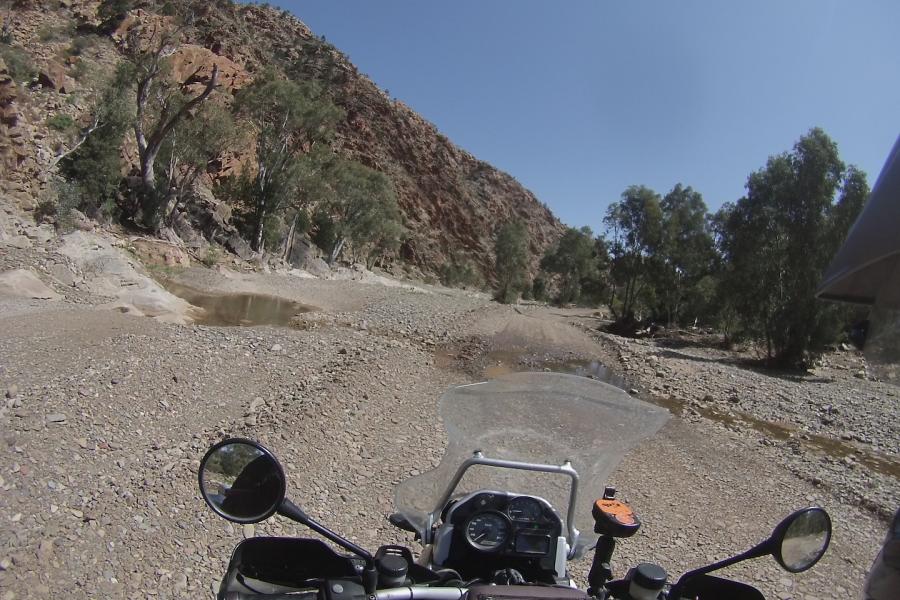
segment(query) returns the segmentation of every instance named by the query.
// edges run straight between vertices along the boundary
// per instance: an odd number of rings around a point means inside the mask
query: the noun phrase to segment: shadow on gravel
[[[677,350],[664,350],[658,353],[661,357],[685,360],[697,362],[716,364],[724,364],[741,367],[744,366],[743,361],[739,359],[723,357],[702,357],[676,351]]]
[[[658,353],[661,357],[692,361],[702,363],[728,365],[751,371],[760,375],[771,377],[795,383],[831,383],[835,380],[830,378],[812,375],[805,371],[781,369],[772,368],[765,365],[765,361],[759,359],[727,357],[709,357],[697,356],[672,350],[665,350]],[[695,346],[699,348],[709,348],[709,346]]]

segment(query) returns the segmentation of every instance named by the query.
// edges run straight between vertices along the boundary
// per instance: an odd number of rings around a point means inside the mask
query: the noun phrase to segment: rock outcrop
[[[557,240],[565,228],[535,196],[511,177],[454,145],[431,124],[401,102],[392,100],[342,54],[287,12],[256,5],[192,2],[191,26],[174,27],[175,20],[165,2],[148,1],[117,19],[101,21],[97,1],[73,0],[57,5],[56,14],[48,15],[36,8],[22,13],[20,39],[30,46],[43,66],[37,82],[45,94],[69,92],[74,83],[67,67],[52,59],[51,44],[40,46],[38,31],[52,23],[80,24],[67,35],[96,31],[106,36],[108,47],[124,49],[130,44],[159,44],[161,30],[172,31],[170,73],[177,82],[200,88],[208,82],[214,65],[218,67],[219,101],[229,103],[233,94],[249,83],[262,68],[273,68],[292,78],[317,81],[346,115],[338,127],[335,146],[339,153],[387,174],[393,181],[409,235],[401,250],[401,259],[419,274],[436,274],[451,258],[466,259],[478,265],[489,280],[493,274],[493,236],[506,219],[522,219],[530,232],[532,264],[536,264],[545,249]],[[0,75],[0,168],[11,168],[20,157],[13,141],[15,116],[8,108],[16,94],[10,80]],[[213,176],[221,176],[252,161],[251,148],[239,148],[213,166]],[[198,226],[201,231],[213,226],[235,251],[242,250],[226,219]],[[47,114],[28,123],[39,132],[43,129]],[[38,156],[36,164],[49,163]],[[65,39],[53,47],[65,46]],[[198,212],[186,206],[186,213]]]
[[[489,278],[493,271],[493,235],[508,218],[522,218],[530,233],[532,258],[535,265],[546,248],[557,240],[565,228],[552,212],[514,178],[454,145],[431,124],[403,103],[392,100],[333,46],[314,35],[305,24],[284,12],[250,5],[207,11],[197,17],[196,28],[209,49],[223,53],[252,72],[264,66],[279,66],[292,77],[319,81],[347,115],[338,127],[338,147],[341,152],[392,177],[410,236],[401,250],[403,259],[426,273],[434,273],[453,256],[472,259]],[[252,35],[253,44],[239,43]]]
[[[22,143],[22,134],[19,128],[19,116],[17,107],[15,102],[17,97],[17,86],[10,76],[5,63],[0,58],[0,179],[7,179],[9,174],[18,169],[27,157],[27,153]]]

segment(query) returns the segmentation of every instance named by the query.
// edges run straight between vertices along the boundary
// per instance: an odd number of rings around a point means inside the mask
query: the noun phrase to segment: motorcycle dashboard
[[[527,557],[541,557],[549,555],[562,531],[562,520],[548,502],[535,496],[509,494],[504,492],[482,491],[458,500],[448,512],[447,519],[461,535],[468,547],[479,553],[491,553]]]

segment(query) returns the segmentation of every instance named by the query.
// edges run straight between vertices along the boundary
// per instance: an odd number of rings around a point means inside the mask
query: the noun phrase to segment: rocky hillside
[[[213,64],[219,65],[219,93],[229,95],[253,79],[263,66],[272,66],[293,78],[318,80],[346,115],[339,125],[335,145],[340,153],[389,175],[394,184],[410,236],[400,251],[404,261],[422,274],[434,273],[453,256],[466,257],[491,275],[493,232],[507,219],[516,215],[528,224],[534,262],[560,235],[564,226],[535,196],[511,177],[454,145],[431,124],[406,105],[391,98],[364,75],[343,54],[288,13],[265,7],[219,2],[179,2],[192,7],[192,19],[173,58],[172,70],[175,77],[193,75],[196,81],[208,76]],[[4,18],[14,48],[30,62],[34,71],[14,82],[7,65],[0,65],[0,154],[4,191],[29,209],[40,196],[52,172],[53,157],[63,145],[63,135],[46,124],[57,113],[83,120],[90,96],[89,70],[109,71],[118,59],[118,49],[130,27],[167,22],[172,2],[119,2],[131,7],[124,19],[103,20],[98,13],[101,3],[89,0],[62,0],[48,3],[19,0]],[[231,161],[241,162],[240,151]]]

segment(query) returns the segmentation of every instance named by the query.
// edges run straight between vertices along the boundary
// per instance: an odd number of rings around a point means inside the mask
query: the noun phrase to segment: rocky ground
[[[617,571],[644,559],[660,563],[674,574],[744,549],[766,536],[773,525],[794,508],[816,503],[830,510],[836,524],[832,550],[813,571],[791,577],[766,558],[729,569],[731,574],[758,585],[771,598],[844,598],[856,594],[885,530],[884,516],[898,504],[897,407],[893,389],[856,375],[864,365],[854,352],[835,353],[810,375],[778,375],[747,368],[739,356],[681,340],[625,340],[597,332],[595,317],[584,311],[499,306],[478,295],[430,287],[301,278],[288,274],[199,269],[166,272],[184,284],[220,292],[264,291],[316,307],[287,327],[207,327],[136,316],[118,293],[104,293],[81,257],[61,253],[60,241],[31,239],[29,244],[0,246],[0,272],[28,268],[61,299],[53,301],[0,295],[0,393],[5,393],[0,418],[0,597],[204,597],[216,587],[234,543],[247,535],[303,533],[282,518],[240,528],[215,517],[198,496],[195,474],[205,448],[226,435],[252,436],[275,450],[287,470],[291,496],[314,515],[363,546],[412,541],[387,523],[394,484],[437,463],[446,440],[436,411],[439,394],[445,387],[513,369],[573,369],[584,359],[601,360],[623,375],[635,394],[665,405],[676,414],[659,433],[628,456],[614,476],[614,483],[643,519],[643,530],[618,546]],[[574,569],[582,578],[588,565],[581,560]],[[134,288],[135,275],[128,272],[124,287]]]

